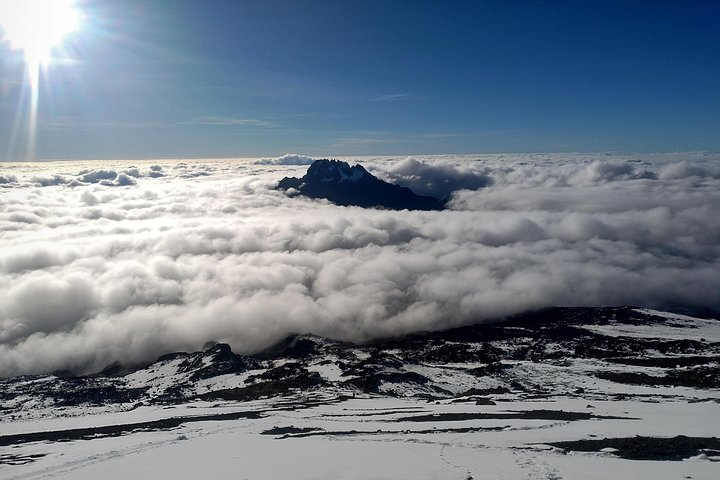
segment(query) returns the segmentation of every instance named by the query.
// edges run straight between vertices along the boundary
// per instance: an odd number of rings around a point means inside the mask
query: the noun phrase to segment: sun
[[[0,0],[0,44],[6,44],[10,49],[22,51],[29,88],[22,92],[27,92],[28,107],[26,135],[27,139],[26,157],[29,161],[34,158],[35,142],[37,131],[38,108],[40,97],[40,73],[53,61],[53,53],[61,49],[66,36],[79,28],[82,18],[74,0]],[[19,125],[21,116],[17,116],[14,129]]]
[[[81,21],[81,16],[73,0],[0,0],[0,26],[2,39],[9,44],[10,48],[22,51],[27,65],[30,70],[49,65],[52,58],[53,50],[61,46],[64,37],[78,28]]]

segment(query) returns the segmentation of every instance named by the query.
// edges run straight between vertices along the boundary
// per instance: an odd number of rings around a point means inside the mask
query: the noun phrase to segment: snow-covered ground
[[[715,480],[720,469],[719,457],[692,459],[678,462],[626,460],[607,453],[569,453],[547,446],[547,442],[588,438],[679,435],[711,437],[717,434],[720,405],[715,401],[692,403],[676,399],[670,402],[610,401],[552,398],[539,402],[516,400],[494,406],[388,398],[356,398],[341,402],[291,410],[269,403],[244,407],[263,412],[258,419],[193,422],[168,430],[129,433],[121,436],[64,442],[37,442],[2,449],[2,458],[43,455],[26,465],[0,465],[0,475],[5,479],[59,478],[66,479],[112,479],[143,478],[165,479],[222,477],[256,479],[339,479],[389,479],[408,478],[431,479],[503,478],[512,479],[671,479],[686,478]],[[420,422],[410,420],[417,415],[459,413],[475,414],[531,411],[543,409],[586,412],[618,419],[595,418],[577,421],[508,419]],[[165,415],[214,414],[245,408],[240,405],[218,405],[155,411],[144,409],[131,415],[117,414],[84,417],[76,426],[120,423],[141,418],[157,418]],[[307,429],[309,434],[264,434],[275,427]]]
[[[181,479],[222,477],[246,479],[578,479],[717,479],[720,472],[720,392],[717,375],[717,338],[720,321],[654,311],[627,309],[559,309],[537,327],[510,325],[432,334],[426,339],[365,346],[337,344],[315,337],[299,337],[285,344],[289,349],[263,359],[236,357],[220,345],[203,352],[171,355],[125,376],[96,378],[93,385],[143,389],[142,402],[100,404],[81,400],[59,408],[44,388],[61,380],[53,376],[6,379],[2,385],[8,392],[26,392],[0,412],[0,479]],[[206,393],[244,390],[302,376],[300,370],[319,375],[326,383],[245,401],[201,400]],[[497,370],[471,375],[485,364],[474,361],[413,361],[462,344],[463,334],[469,343],[468,355],[490,345],[504,358]],[[586,357],[575,348],[590,340],[548,333],[567,326],[595,333],[589,339],[608,348],[599,357]],[[631,441],[637,437],[643,446],[627,451],[601,445],[591,451],[552,444],[585,440]],[[384,379],[375,394],[364,392],[347,372],[359,372],[358,365],[364,365]],[[684,439],[700,439],[692,454],[663,446],[653,452],[653,442]],[[622,375],[643,374],[692,386],[657,385]],[[691,341],[696,353],[652,351],[677,345],[680,328],[682,341]],[[691,374],[694,367],[712,376],[692,387],[697,378],[671,375]],[[632,345],[635,355],[604,357],[624,345]],[[43,400],[26,409],[21,400],[34,394]],[[532,345],[532,359],[518,359],[518,351]],[[183,384],[180,396],[168,397],[165,390]],[[493,331],[495,339],[487,343],[478,339]],[[241,371],[224,374],[232,361]],[[617,377],[601,378],[602,372],[611,372]],[[689,360],[691,366],[671,366]],[[627,334],[643,332],[643,338]],[[297,357],[299,347],[307,353]]]

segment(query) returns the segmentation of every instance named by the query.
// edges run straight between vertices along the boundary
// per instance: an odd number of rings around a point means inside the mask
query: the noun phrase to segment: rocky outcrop
[[[357,206],[367,208],[382,208],[396,210],[443,210],[444,204],[439,200],[432,197],[416,195],[408,188],[386,182],[377,178],[360,165],[351,166],[346,162],[324,159],[313,162],[304,176],[300,178],[294,177],[285,177],[279,183],[278,188],[290,192],[317,199],[326,199],[338,205],[345,206]]]

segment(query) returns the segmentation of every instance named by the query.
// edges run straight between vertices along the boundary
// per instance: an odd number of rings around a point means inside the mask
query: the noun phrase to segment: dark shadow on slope
[[[25,443],[45,441],[60,441],[85,440],[118,436],[132,432],[145,431],[168,430],[189,423],[208,421],[236,420],[241,419],[256,419],[261,417],[261,413],[254,411],[236,412],[223,414],[199,416],[177,417],[137,423],[71,429],[56,431],[49,431],[0,436],[0,446],[16,445]]]
[[[666,460],[678,461],[702,454],[714,456],[720,455],[720,439],[713,437],[694,437],[678,436],[669,438],[647,437],[638,436],[629,438],[611,438],[592,440],[583,440],[549,443],[549,445],[564,449],[566,451],[591,452],[599,452],[603,449],[608,448],[617,449],[613,453],[622,458],[636,460]]]

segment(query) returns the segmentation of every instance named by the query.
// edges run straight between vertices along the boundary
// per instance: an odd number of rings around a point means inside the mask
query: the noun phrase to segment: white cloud
[[[44,188],[30,178],[77,179],[75,163],[24,166],[13,172],[18,181],[3,191],[0,209],[0,375],[68,369],[92,373],[115,361],[147,362],[168,351],[198,349],[208,340],[227,341],[239,352],[252,353],[291,333],[306,332],[358,341],[414,331],[450,327],[554,305],[700,305],[720,310],[720,178],[714,177],[719,157],[632,157],[569,155],[441,156],[414,159],[355,159],[385,178],[415,177],[426,185],[447,177],[455,189],[469,179],[492,179],[493,184],[477,190],[455,190],[450,210],[439,212],[386,211],[339,207],[272,189],[287,173],[248,161],[204,161],[137,163],[136,168],[116,162],[85,166],[85,175],[101,171],[124,172],[95,183]],[[137,184],[119,189],[101,184],[104,180],[115,181],[122,174]],[[157,178],[141,173],[155,171],[166,176]]]
[[[156,178],[166,176],[161,165],[150,165],[146,172],[142,172],[138,167],[128,167],[120,171],[110,170],[99,168],[81,170],[78,174],[71,174],[66,172],[62,174],[54,173],[33,174],[25,180],[32,184],[43,187],[66,185],[72,187],[82,186],[88,184],[101,184],[107,186],[129,186],[137,184],[136,179],[145,177]],[[6,177],[0,176],[0,185],[13,186],[18,183],[17,176],[14,175]],[[188,177],[199,175],[196,171],[188,174]],[[199,174],[206,174],[204,171]]]
[[[116,176],[115,180],[109,183],[103,183],[109,185],[126,186],[135,185],[136,181],[128,173],[122,172]]]
[[[271,127],[276,126],[271,122],[262,120],[247,118],[226,117],[212,116],[204,116],[196,119],[188,123],[201,125],[222,126],[243,126],[266,127]]]
[[[163,167],[160,165],[151,165],[149,168],[148,173],[147,171],[146,176],[156,178],[165,176],[165,174],[163,171]]]
[[[636,166],[626,161],[622,162],[613,162],[596,160],[580,170],[571,177],[570,181],[572,184],[593,185],[610,182],[619,181],[641,179],[654,179],[656,175],[644,168]]]
[[[256,164],[263,165],[309,165],[316,159],[304,155],[294,154],[285,154],[281,156],[276,158],[263,158],[255,162]]]
[[[456,191],[465,189],[476,190],[492,184],[492,178],[482,172],[466,167],[443,164],[427,164],[410,157],[394,165],[385,171],[385,175],[388,181],[410,188],[416,194],[436,197],[442,199],[448,199]]]
[[[62,175],[57,175],[45,176],[35,176],[30,179],[31,182],[40,186],[46,186],[63,185],[68,183],[70,181]]]
[[[716,163],[707,163],[701,164],[694,162],[682,161],[669,164],[660,169],[659,177],[664,180],[682,179],[692,177],[720,179],[720,166]]]
[[[370,100],[374,102],[384,102],[401,100],[411,98],[412,95],[405,93],[398,93],[396,94],[391,94],[379,95],[371,98]]]
[[[76,275],[60,276],[41,271],[35,271],[23,276],[18,282],[2,293],[3,315],[3,323],[10,323],[12,328],[3,330],[0,337],[3,341],[14,340],[16,336],[30,337],[38,332],[55,332],[70,328],[86,319],[96,303],[92,281],[86,275]]]
[[[78,180],[84,183],[97,183],[103,180],[114,180],[118,175],[116,171],[110,170],[104,170],[100,169],[102,170],[83,171],[78,175]]]

